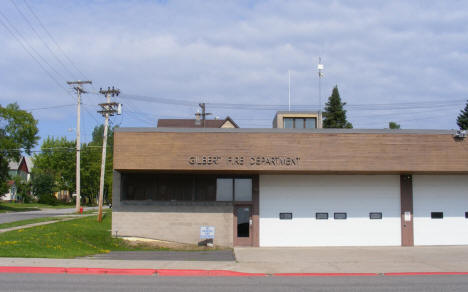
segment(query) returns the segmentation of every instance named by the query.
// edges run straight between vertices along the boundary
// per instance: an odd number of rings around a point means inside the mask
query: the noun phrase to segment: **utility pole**
[[[206,117],[207,115],[211,115],[211,113],[206,113],[206,107],[205,103],[199,103],[199,106],[202,110],[201,117],[202,115],[202,127],[205,128],[205,123]]]
[[[104,186],[105,168],[106,156],[107,138],[108,128],[108,124],[109,116],[112,116],[118,113],[119,104],[115,102],[110,101],[111,96],[118,96],[121,90],[108,87],[107,91],[102,89],[98,92],[106,96],[106,103],[98,104],[103,109],[97,112],[105,117],[104,131],[103,136],[102,156],[101,167],[100,184],[99,197],[99,201],[98,222],[102,222],[102,209]]]
[[[92,81],[68,81],[67,84],[73,87],[77,94],[77,116],[76,139],[76,210],[74,211],[79,212],[80,210],[80,202],[81,198],[80,193],[80,152],[81,148],[80,139],[80,111],[81,97],[81,93],[87,93],[82,87],[83,84],[92,84]]]

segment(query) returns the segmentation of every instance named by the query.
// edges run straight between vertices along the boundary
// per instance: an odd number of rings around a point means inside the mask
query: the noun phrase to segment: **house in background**
[[[11,179],[17,176],[21,177],[25,181],[27,182],[31,180],[31,173],[33,166],[33,162],[30,157],[22,156],[18,162],[14,161],[9,161],[9,174]],[[0,199],[4,200],[11,201],[17,200],[16,193],[16,186],[13,180],[8,181],[9,192],[0,197]]]
[[[198,114],[196,119],[159,119],[157,126],[159,128],[240,128],[228,115],[225,119],[200,119]]]

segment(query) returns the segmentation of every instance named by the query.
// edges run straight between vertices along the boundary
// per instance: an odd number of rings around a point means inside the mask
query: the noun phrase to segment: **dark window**
[[[443,212],[431,212],[431,219],[443,219]]]
[[[316,219],[319,220],[325,220],[329,218],[329,214],[327,213],[316,213]]]
[[[467,218],[468,220],[468,212],[465,212],[465,218]]]
[[[380,212],[372,212],[370,213],[369,214],[369,218],[372,219],[382,219],[382,213]]]
[[[341,220],[347,219],[347,213],[341,212],[336,212],[338,213],[334,213],[334,219]]]
[[[198,201],[215,201],[216,199],[216,179],[215,177],[211,177],[207,176],[209,177],[199,177],[196,181],[196,190],[195,195],[196,193],[195,200]]]
[[[292,213],[280,213],[279,216],[280,220],[292,220]]]
[[[249,237],[250,235],[250,220],[251,216],[250,211],[250,207],[241,207],[237,208],[237,215],[236,213],[237,219],[237,237]]]

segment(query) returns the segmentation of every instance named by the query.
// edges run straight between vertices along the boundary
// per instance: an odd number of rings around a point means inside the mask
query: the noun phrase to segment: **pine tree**
[[[400,124],[397,123],[392,121],[390,122],[389,123],[389,128],[392,129],[400,129]]]
[[[323,113],[324,118],[323,125],[324,128],[353,128],[352,124],[346,120],[346,110],[344,110],[344,106],[347,103],[341,102],[340,96],[337,85],[333,89],[332,94],[329,98],[325,106],[325,110]]]
[[[457,119],[457,124],[460,128],[462,130],[468,130],[468,100],[464,110],[463,109]]]

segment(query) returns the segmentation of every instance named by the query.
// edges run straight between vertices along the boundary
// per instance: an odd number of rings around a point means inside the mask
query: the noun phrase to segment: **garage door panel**
[[[260,177],[260,246],[346,246],[401,245],[399,190],[399,176],[328,176],[324,175],[316,176],[286,175],[266,175]],[[278,214],[282,212],[293,212],[293,220],[280,220]],[[369,220],[369,212],[382,212],[384,218],[380,220]],[[315,212],[324,212],[329,214],[329,220],[315,220]],[[347,220],[335,220],[333,216],[335,212],[347,212]]]
[[[413,180],[414,212],[414,237],[415,245],[464,245],[468,244],[468,219],[465,218],[465,212],[468,212],[468,176],[464,175],[414,175]],[[443,219],[431,219],[431,212],[443,212]]]

